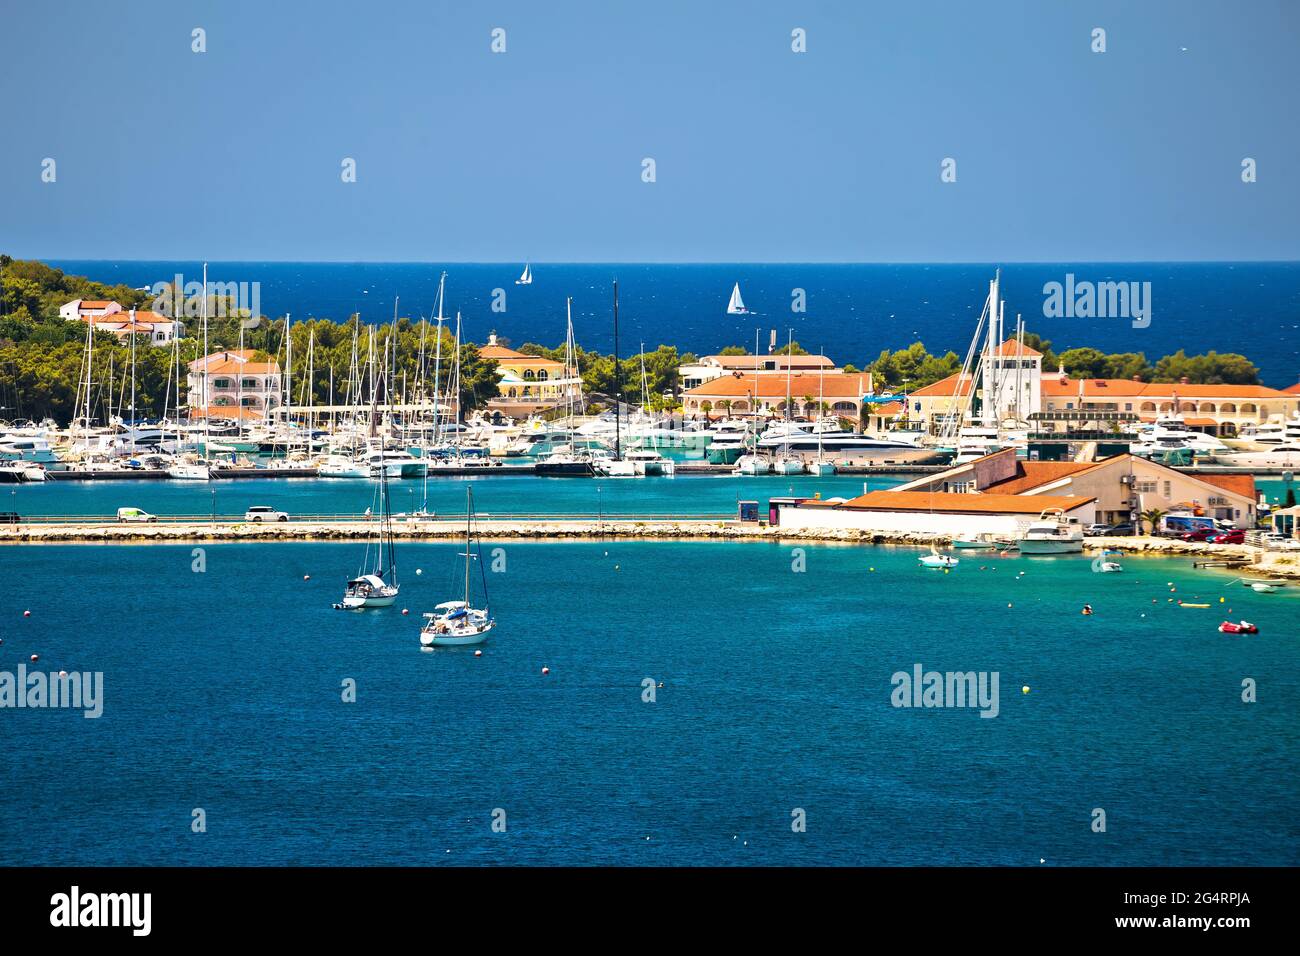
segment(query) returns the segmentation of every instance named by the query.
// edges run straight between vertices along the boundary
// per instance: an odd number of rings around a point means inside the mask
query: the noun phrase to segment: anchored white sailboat
[[[398,595],[400,586],[397,581],[395,553],[387,471],[380,467],[378,492],[381,513],[377,534],[368,539],[361,569],[357,576],[348,582],[341,602],[334,605],[336,609],[356,610],[392,606]],[[371,555],[372,544],[374,548],[373,561]]]
[[[527,285],[532,283],[533,279],[531,271],[531,265],[527,262],[520,277],[515,282],[515,284],[522,285]]]
[[[496,624],[490,613],[487,594],[486,577],[479,552],[473,545],[473,525],[474,511],[471,487],[467,487],[467,503],[463,599],[444,602],[436,606],[435,611],[423,615],[427,622],[422,628],[419,640],[424,647],[470,645],[482,643]],[[483,609],[473,608],[471,599],[472,565],[475,561],[479,562],[483,594]]]
[[[727,309],[728,314],[746,315],[747,314],[755,314],[746,308],[742,298],[738,281],[734,286]]]

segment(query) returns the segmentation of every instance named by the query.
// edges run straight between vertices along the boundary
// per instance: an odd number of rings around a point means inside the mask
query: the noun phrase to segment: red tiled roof
[[[861,399],[870,385],[869,373],[843,373],[817,374],[796,372],[789,377],[789,389],[785,375],[732,373],[704,383],[686,392],[691,398],[744,398],[756,392],[759,399],[784,399],[788,390],[792,400],[802,400],[810,394],[815,400],[819,393],[826,399],[839,398]]]
[[[992,484],[980,490],[991,493],[1018,495],[1030,490],[1094,468],[1102,462],[1075,462],[1017,461],[1016,475]]]
[[[1018,356],[1026,358],[1042,357],[1042,353],[1026,345],[1021,345],[1014,337],[1008,339],[1002,343],[998,350],[999,356],[1005,356],[1014,357]]]
[[[937,382],[909,393],[911,397],[932,397],[953,396],[957,394],[964,395],[969,393],[971,385],[971,380],[969,376],[961,378],[960,390],[958,386],[958,379],[961,373],[955,373],[950,376]]]
[[[1203,482],[1248,498],[1252,501],[1258,500],[1254,475],[1203,475],[1199,474],[1192,477]]]

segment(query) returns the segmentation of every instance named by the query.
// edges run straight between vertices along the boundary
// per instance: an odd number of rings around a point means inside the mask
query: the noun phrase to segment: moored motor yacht
[[[1022,554],[1054,554],[1082,552],[1084,535],[1082,525],[1075,519],[1067,518],[1061,508],[1044,509],[1037,520],[1029,524],[1024,534],[1019,541],[1019,549]]]

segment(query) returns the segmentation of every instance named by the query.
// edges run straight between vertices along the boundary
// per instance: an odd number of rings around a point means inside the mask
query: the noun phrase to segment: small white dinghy
[[[953,556],[939,553],[932,545],[930,554],[920,556],[918,560],[923,567],[934,569],[948,569],[954,567],[959,563],[959,559]]]

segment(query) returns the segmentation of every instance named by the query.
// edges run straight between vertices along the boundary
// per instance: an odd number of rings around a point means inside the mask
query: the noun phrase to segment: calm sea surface
[[[390,320],[398,296],[402,315],[432,315],[439,272],[447,270],[447,309],[463,311],[467,338],[480,342],[494,329],[517,345],[531,341],[555,346],[565,339],[565,296],[573,296],[575,332],[582,347],[608,352],[612,347],[610,280],[620,280],[621,352],[668,343],[701,354],[732,344],[753,348],[756,328],[766,349],[772,328],[783,343],[788,328],[805,348],[862,367],[886,348],[897,349],[921,339],[935,353],[951,349],[964,356],[996,264],[890,265],[754,264],[535,264],[531,286],[514,285],[523,264],[299,263],[211,262],[210,282],[260,282],[260,309],[270,316],[345,318],[356,310],[372,323]],[[1002,266],[1008,326],[1018,312],[1058,350],[1089,345],[1107,352],[1144,352],[1151,361],[1177,350],[1243,352],[1260,367],[1265,383],[1284,388],[1300,379],[1300,263],[1034,263]],[[1049,281],[1064,283],[1067,272],[1082,282],[1151,282],[1152,323],[1141,330],[1122,318],[1044,318],[1044,286]],[[201,280],[201,262],[57,261],[58,268],[105,282],[145,286],[182,274],[187,282]],[[729,316],[725,310],[733,284],[739,280],[751,316]],[[807,312],[791,312],[794,289],[806,292]],[[504,312],[492,310],[495,289],[505,290]]]
[[[1035,864],[1300,864],[1300,638],[1300,594],[1259,595],[1184,560],[1127,558],[1125,574],[1092,574],[1088,559],[966,557],[950,575],[919,570],[914,549],[805,545],[802,574],[790,547],[764,543],[607,542],[502,543],[505,571],[488,575],[498,628],[479,659],[469,649],[420,650],[419,613],[452,596],[458,546],[439,542],[402,547],[401,607],[352,615],[329,608],[361,556],[355,543],[206,545],[206,571],[195,573],[192,546],[2,546],[0,571],[11,585],[0,598],[0,670],[13,671],[34,652],[45,668],[104,672],[104,716],[91,721],[72,711],[0,711],[0,864]],[[982,720],[974,709],[893,709],[890,675],[919,663],[927,669],[999,671],[1000,715]],[[1214,628],[1228,614],[1258,622],[1259,637],[1226,637]],[[1258,704],[1240,702],[1242,678],[1258,682]],[[642,702],[643,679],[663,684],[654,703]],[[1088,827],[1095,807],[1107,811],[1105,835]],[[193,809],[206,811],[207,833],[190,832]],[[791,832],[794,809],[807,812],[807,833]],[[507,832],[491,832],[495,809],[506,811]],[[356,681],[356,702],[341,701],[342,682]],[[1178,607],[1170,598],[1214,604],[1209,610]]]

